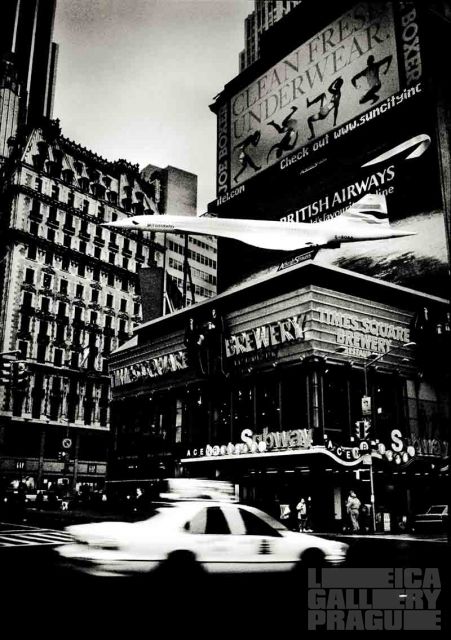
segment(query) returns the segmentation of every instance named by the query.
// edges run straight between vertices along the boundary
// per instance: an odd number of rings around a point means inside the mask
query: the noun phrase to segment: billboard
[[[222,175],[218,172],[218,195],[210,210],[221,217],[246,218],[312,223],[337,216],[368,192],[386,194],[390,223],[417,234],[409,237],[369,243],[363,242],[320,251],[314,261],[352,270],[445,298],[448,294],[448,256],[443,208],[435,106],[425,69],[430,71],[435,35],[428,31],[419,5],[412,2],[393,3],[359,3],[336,20],[326,19],[325,26],[279,62],[238,92],[232,85],[228,97],[221,105]],[[288,113],[295,105],[300,108],[289,117],[296,120],[296,147],[275,160],[277,149],[270,151],[275,142],[276,128],[269,121],[282,122],[274,114],[258,123],[255,117],[256,105],[277,104],[268,89],[268,78],[282,78],[282,69],[287,74],[299,69],[297,101],[286,105],[278,96],[279,114]],[[220,240],[219,249],[224,256],[219,265],[219,285],[222,289],[264,268],[275,269],[295,258]],[[251,121],[256,124],[248,150],[254,163],[262,168],[255,172],[248,161],[244,172],[237,156],[241,126],[233,112],[246,111],[249,127]],[[320,107],[321,100],[312,105],[315,96],[326,93],[339,74],[343,80],[335,127],[333,110],[313,113],[310,109]],[[227,179],[234,186],[226,191]],[[385,60],[376,72],[373,67]],[[342,65],[335,74],[338,59]],[[361,44],[366,36],[366,50]]]
[[[245,88],[231,98],[231,185],[241,183],[280,160],[289,153],[301,148],[310,141],[325,135],[331,130],[355,118],[377,103],[382,102],[400,90],[400,82],[398,72],[395,30],[391,3],[360,3],[295,50]]]
[[[368,122],[414,99],[422,90],[422,63],[419,40],[418,14],[413,3],[362,2],[331,22],[250,83],[228,97],[217,109],[217,205],[247,193],[250,179],[266,174],[268,168],[277,166],[281,175],[290,165],[310,165],[325,147],[329,148],[355,130],[364,130]]]

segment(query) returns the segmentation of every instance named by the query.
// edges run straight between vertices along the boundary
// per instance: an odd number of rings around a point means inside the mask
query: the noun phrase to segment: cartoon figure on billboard
[[[382,86],[379,73],[381,68],[385,65],[385,68],[383,72],[386,75],[390,67],[392,59],[392,55],[387,56],[378,62],[375,62],[374,55],[369,55],[367,61],[367,67],[353,77],[351,81],[354,88],[359,89],[357,82],[360,78],[365,78],[368,85],[369,89],[362,97],[359,101],[360,105],[369,101],[373,104],[378,101],[379,97],[378,92]]]
[[[260,140],[261,134],[258,130],[253,133],[249,135],[246,139],[237,145],[236,145],[234,149],[240,149],[239,157],[239,161],[242,166],[238,173],[234,177],[235,182],[238,182],[238,179],[248,166],[249,167],[253,168],[255,172],[259,171],[262,167],[257,166],[249,154],[247,150],[250,145],[256,147]]]
[[[339,105],[341,98],[341,90],[344,83],[343,78],[339,77],[332,82],[328,88],[328,91],[331,95],[328,101],[326,93],[322,93],[312,100],[307,99],[307,108],[310,108],[314,104],[319,102],[320,106],[319,110],[316,114],[309,116],[307,121],[311,134],[309,139],[313,139],[315,135],[313,123],[325,119],[333,110],[334,119],[333,123],[336,127]]]
[[[292,106],[290,112],[284,119],[280,125],[273,121],[268,122],[268,124],[274,127],[278,133],[284,134],[283,138],[277,143],[272,146],[267,155],[267,162],[269,162],[269,158],[273,150],[276,150],[276,154],[277,158],[280,158],[284,152],[293,150],[297,143],[298,133],[295,129],[295,127],[297,120],[292,118],[292,116],[298,107]]]

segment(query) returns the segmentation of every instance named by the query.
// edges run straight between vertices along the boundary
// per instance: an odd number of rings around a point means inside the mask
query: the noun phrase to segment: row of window
[[[89,311],[77,305],[72,306],[64,302],[57,302],[56,318],[67,318],[72,322],[89,322],[89,324],[108,329],[114,329],[116,324],[116,318],[108,314],[104,314],[104,321],[102,326],[100,323],[102,315],[93,310]],[[30,328],[29,322],[30,316],[29,310],[34,309],[33,304],[32,294],[28,292],[24,292],[22,311],[22,318],[21,331],[29,332]],[[45,314],[52,314],[51,299],[46,297],[42,297],[41,302],[40,311]],[[124,318],[119,318],[117,326],[120,333],[127,333],[127,325],[129,321]],[[41,329],[39,333],[44,333]],[[42,327],[43,321],[40,322]],[[139,309],[136,305],[135,309]],[[58,325],[63,327],[65,325]]]
[[[207,289],[199,285],[195,284],[194,287],[195,292],[196,296],[201,296],[205,298],[207,298],[211,297],[215,295],[215,292],[209,289]],[[183,280],[179,278],[175,277],[173,279],[176,283],[180,290],[183,290]],[[188,287],[188,294],[190,293],[190,289]]]
[[[129,282],[127,277],[118,277],[110,271],[106,273],[100,270],[100,266],[92,267],[88,267],[82,263],[74,263],[70,256],[66,255],[61,256],[51,251],[45,251],[39,250],[39,254],[44,257],[44,264],[52,267],[59,268],[63,271],[84,278],[90,275],[92,281],[120,289],[125,292],[133,293],[134,285]],[[38,260],[38,250],[35,244],[30,244],[27,248],[27,258],[30,260]]]
[[[200,263],[210,267],[216,269],[217,264],[216,260],[211,259],[204,255],[188,249],[188,257]],[[173,251],[182,255],[184,255],[185,251],[183,246],[169,239],[168,244],[168,248]]]
[[[216,276],[203,271],[201,271],[195,268],[191,268],[192,275],[200,279],[204,280],[204,281],[213,285],[216,285]],[[183,263],[173,258],[169,257],[168,263],[170,267],[179,271],[183,272],[184,268]]]
[[[20,416],[24,414],[31,414],[32,418],[40,419],[44,416],[52,421],[82,422],[87,426],[97,423],[104,427],[108,427],[108,409],[109,387],[108,383],[95,384],[92,380],[84,384],[74,380],[69,380],[56,376],[46,376],[38,372],[34,377],[30,392],[24,396],[14,395],[14,402],[12,407],[13,415]]]

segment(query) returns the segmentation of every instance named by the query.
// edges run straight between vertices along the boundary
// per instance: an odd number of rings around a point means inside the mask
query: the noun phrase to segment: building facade
[[[187,234],[166,233],[168,234],[157,234],[157,240],[165,245],[166,250],[165,255],[164,268],[169,277],[165,280],[164,305],[163,314],[170,313],[180,308],[209,298],[216,294],[217,250],[217,240],[210,236],[191,236]],[[163,169],[149,164],[142,172],[142,176],[154,186],[156,203],[160,214],[184,215],[197,216],[197,176],[189,172],[170,166]]]
[[[301,3],[301,0],[290,0],[286,1],[276,0],[267,1],[265,0],[255,0],[255,7],[253,12],[247,16],[245,20],[244,29],[245,49],[239,55],[239,69],[240,73],[257,60],[260,54],[260,43],[262,34],[269,30],[273,25],[290,12],[293,8]]]
[[[42,116],[52,118],[58,53],[58,45],[52,41],[56,4],[56,0],[4,0],[0,12],[0,58],[8,57],[14,64],[22,89],[21,116],[23,122],[34,123]]]
[[[110,488],[127,487],[130,481],[151,485],[156,479],[174,475],[223,479],[238,484],[241,500],[264,508],[278,517],[280,504],[298,503],[300,496],[310,499],[312,524],[316,531],[341,530],[345,523],[345,501],[350,489],[354,489],[371,513],[370,472],[373,478],[376,527],[393,531],[407,525],[411,516],[429,505],[446,499],[445,478],[448,461],[449,365],[436,355],[450,343],[448,301],[336,268],[327,268],[308,261],[235,288],[171,316],[143,324],[137,329],[135,346],[118,350],[111,357],[113,442],[109,473]],[[434,324],[428,330],[420,316],[425,305]]]
[[[28,385],[22,390],[7,385],[0,388],[0,476],[3,484],[22,479],[39,488],[64,478],[74,489],[80,482],[96,487],[104,481],[109,432],[109,383],[107,360],[109,353],[128,340],[134,328],[142,319],[139,273],[141,268],[158,271],[157,260],[162,261],[164,250],[150,233],[135,234],[102,228],[102,224],[125,216],[156,212],[153,187],[140,177],[138,168],[122,160],[110,162],[62,136],[58,121],[46,121],[42,127],[29,129],[15,138],[10,157],[2,171],[1,217],[0,352],[20,351],[19,359],[26,363],[29,376]]]

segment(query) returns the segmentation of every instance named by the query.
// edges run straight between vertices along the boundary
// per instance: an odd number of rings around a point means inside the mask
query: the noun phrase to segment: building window
[[[115,263],[115,254],[113,252],[109,252],[109,263],[114,265]]]
[[[87,200],[83,200],[82,209],[84,213],[89,214],[89,201]]]
[[[25,283],[28,284],[34,284],[34,270],[32,269],[27,268],[25,274]]]
[[[136,302],[135,304],[134,302],[134,312],[133,312],[135,316],[139,315],[140,313],[140,303]]]
[[[24,292],[23,297],[23,308],[26,309],[30,309],[32,306],[33,297],[32,293],[28,292]]]
[[[96,266],[93,270],[93,274],[92,278],[94,282],[99,282],[100,280],[100,269],[97,267]]]
[[[105,317],[105,328],[111,328],[112,324],[112,317],[108,315],[108,316]]]
[[[64,279],[61,279],[60,282],[60,293],[64,295],[66,295],[68,291],[68,281]]]
[[[108,286],[114,287],[115,285],[115,278],[113,273],[111,272],[109,272],[107,278],[107,282]]]
[[[95,247],[94,250],[94,256],[95,258],[100,260],[101,258],[101,248],[99,247]]]
[[[54,184],[52,186],[51,194],[52,198],[57,199],[59,199],[60,190],[58,185]]]
[[[62,366],[63,360],[63,350],[58,348],[55,348],[54,353],[54,365],[60,367],[58,366]]]
[[[30,222],[29,229],[30,234],[36,237],[39,236],[39,225],[35,222]]]
[[[91,311],[90,318],[90,323],[93,324],[97,324],[98,315],[97,312],[93,311]]]
[[[43,185],[42,179],[40,178],[36,178],[35,181],[35,190],[36,190],[40,193],[42,193]]]
[[[37,361],[43,363],[46,361],[46,355],[47,347],[45,344],[41,343],[39,345],[38,343],[37,356]]]
[[[49,312],[50,300],[50,299],[46,297],[42,297],[44,298],[41,298],[41,310],[42,312],[47,313]]]
[[[29,343],[26,341],[19,341],[18,344],[18,348],[21,354],[21,358],[26,359],[28,356],[28,351]]]
[[[74,191],[73,193],[72,191],[68,193],[68,198],[67,203],[69,207],[74,207],[74,198],[75,200]]]
[[[28,259],[32,260],[36,260],[37,254],[37,250],[35,245],[28,245],[27,250],[27,255]]]
[[[67,306],[65,303],[61,302],[59,303],[58,312],[58,317],[66,317],[67,310]]]
[[[85,277],[85,265],[80,263],[78,265],[78,269],[77,271],[79,276],[81,277]]]
[[[79,354],[76,352],[72,352],[71,357],[70,364],[71,368],[78,368],[79,364]]]
[[[91,302],[96,303],[98,302],[99,296],[99,291],[97,290],[92,290],[91,295]]]
[[[123,262],[122,266],[124,269],[128,269],[129,267],[129,262],[128,258],[126,258],[124,257],[122,261]]]
[[[65,235],[64,234],[64,238],[63,243],[66,248],[71,248],[71,236]]]
[[[52,229],[48,229],[47,232],[47,239],[51,242],[55,242],[55,231]]]
[[[70,263],[70,258],[67,256],[63,256],[62,258],[61,265],[61,269],[64,271],[69,271]]]
[[[122,278],[121,281],[121,290],[124,291],[128,291],[128,282],[126,278]]]
[[[75,297],[79,299],[82,299],[84,294],[84,289],[83,285],[78,284],[77,286],[76,284],[76,290]]]
[[[110,308],[114,307],[113,306],[113,295],[109,294],[107,294],[106,301],[106,306]]]
[[[85,254],[87,253],[87,246],[86,242],[82,241],[80,241],[79,244],[79,252]]]
[[[42,279],[43,284],[43,288],[48,289],[50,289],[52,286],[52,276],[49,274],[45,273],[43,276],[43,281]]]
[[[75,322],[80,322],[82,318],[82,308],[78,306],[77,306],[75,307],[74,308],[74,316],[73,318]]]
[[[98,215],[99,221],[103,221],[105,216],[105,206],[100,204],[98,207]]]
[[[125,299],[121,299],[120,304],[120,311],[122,312],[126,312],[127,304],[127,300]]]
[[[50,222],[56,224],[58,224],[58,211],[57,207],[53,206],[49,206],[48,222]]]

